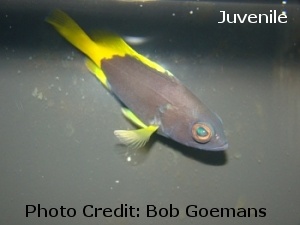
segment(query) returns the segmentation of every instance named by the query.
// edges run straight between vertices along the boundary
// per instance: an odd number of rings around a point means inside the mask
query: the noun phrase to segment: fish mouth
[[[228,143],[226,143],[221,146],[216,147],[211,150],[214,150],[219,151],[223,150],[227,150],[228,148]]]
[[[228,144],[226,141],[224,144],[214,147],[210,147],[195,145],[193,141],[192,143],[187,143],[184,145],[191,147],[203,150],[210,151],[223,151],[228,149]]]

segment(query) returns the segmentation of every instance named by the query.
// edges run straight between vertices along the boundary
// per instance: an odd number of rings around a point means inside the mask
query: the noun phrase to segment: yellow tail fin
[[[54,26],[55,29],[67,40],[73,45],[89,57],[95,64],[100,66],[100,60],[104,57],[102,57],[104,49],[103,47],[99,46],[93,41],[89,38],[87,34],[81,29],[77,23],[66,14],[62,11],[58,10],[54,10],[50,16],[46,18],[46,22],[47,22]]]
[[[101,59],[109,59],[116,55],[121,56],[129,55],[133,57],[152,68],[160,72],[169,76],[174,76],[170,72],[166,70],[161,66],[142,55],[138,53],[134,50],[120,37],[114,34],[106,32],[95,32],[92,39],[82,30],[76,22],[65,13],[60,10],[54,10],[50,16],[46,18],[46,22],[50,23],[61,35],[73,45],[89,57],[99,68],[101,71]],[[102,80],[97,76],[103,82],[103,78]]]

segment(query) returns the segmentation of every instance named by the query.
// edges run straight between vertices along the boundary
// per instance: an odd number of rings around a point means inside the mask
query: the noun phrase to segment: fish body
[[[57,10],[45,20],[55,27],[57,31],[71,43],[89,57],[86,63],[87,67],[102,83],[106,87],[127,107],[122,110],[124,116],[141,128],[137,130],[119,130],[115,131],[115,135],[124,143],[132,147],[139,148],[146,144],[150,137],[154,132],[174,140],[184,145],[195,148],[214,151],[227,149],[228,145],[224,133],[221,119],[204,104],[170,72],[159,65],[138,53],[125,43],[123,39],[116,35],[99,31],[91,40],[84,32],[70,17],[61,11]]]

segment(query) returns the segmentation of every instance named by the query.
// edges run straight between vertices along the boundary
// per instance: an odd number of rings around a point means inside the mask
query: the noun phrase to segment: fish
[[[87,56],[85,63],[88,70],[97,77],[102,84],[106,88],[124,105],[121,109],[122,114],[137,127],[137,129],[127,130],[115,130],[114,133],[121,143],[133,149],[137,149],[146,145],[152,135],[155,133],[171,139],[183,145],[198,149],[210,151],[220,151],[228,149],[228,142],[224,132],[223,123],[220,117],[209,109],[202,101],[185,86],[170,72],[157,63],[144,56],[136,51],[131,47],[118,35],[114,33],[105,31],[98,31],[89,36],[75,21],[64,12],[56,9],[46,18],[46,22],[52,25],[60,35]]]

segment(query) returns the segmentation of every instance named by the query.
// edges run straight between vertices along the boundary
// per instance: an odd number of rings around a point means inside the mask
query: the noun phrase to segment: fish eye
[[[211,127],[206,124],[202,123],[197,123],[193,125],[192,130],[193,139],[198,142],[201,143],[207,143],[211,138],[213,134],[213,131]]]

